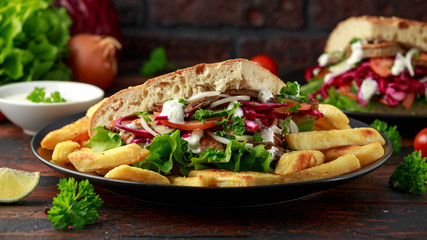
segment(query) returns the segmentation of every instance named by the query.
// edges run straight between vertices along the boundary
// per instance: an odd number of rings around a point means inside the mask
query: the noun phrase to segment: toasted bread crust
[[[224,91],[227,89],[240,89],[259,90],[262,86],[274,93],[278,93],[285,83],[275,75],[270,72],[266,69],[251,61],[243,59],[233,59],[226,61],[217,63],[205,64],[199,64],[195,66],[183,69],[151,79],[143,84],[125,89],[115,94],[102,103],[100,107],[93,113],[90,123],[90,127],[103,126],[108,124],[114,119],[132,114],[138,111],[150,110],[154,110],[154,103],[160,103],[173,98],[187,98],[195,94],[205,91]]]
[[[328,52],[342,51],[349,43],[354,38],[359,38],[365,40],[395,41],[400,43],[407,48],[415,47],[427,53],[427,23],[394,17],[359,16],[355,17],[351,17],[337,24],[335,28],[330,34],[323,51]]]

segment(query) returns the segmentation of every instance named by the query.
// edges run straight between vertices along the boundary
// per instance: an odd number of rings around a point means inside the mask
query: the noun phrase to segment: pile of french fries
[[[335,177],[357,171],[383,157],[385,141],[379,132],[372,128],[351,128],[347,116],[337,108],[331,105],[319,104],[319,111],[323,113],[325,117],[318,119],[315,123],[315,131],[289,134],[284,136],[288,147],[294,151],[283,154],[277,163],[274,173],[250,172],[231,172],[217,169],[195,170],[191,171],[188,176],[165,176],[156,172],[131,166],[131,164],[139,162],[149,155],[149,151],[134,143],[101,152],[95,152],[84,144],[89,138],[89,120],[97,105],[90,108],[85,116],[78,120],[61,128],[48,133],[41,142],[41,147],[52,151],[52,162],[72,166],[77,170],[84,173],[94,173],[112,179],[159,184],[168,184],[186,186],[215,187],[234,187],[264,185],[308,181]]]

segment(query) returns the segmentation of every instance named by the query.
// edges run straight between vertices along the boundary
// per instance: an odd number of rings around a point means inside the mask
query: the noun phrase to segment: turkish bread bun
[[[258,90],[263,87],[268,89],[274,94],[279,93],[281,88],[286,85],[283,81],[266,69],[251,61],[244,59],[233,59],[222,62],[207,64],[200,64],[151,79],[141,85],[135,86],[122,90],[105,100],[92,115],[90,123],[90,127],[109,125],[111,121],[122,117],[127,116],[139,111],[149,110],[155,110],[153,103],[161,103],[172,98],[182,98],[186,99],[195,94],[206,91],[224,91],[228,89],[239,89]]]
[[[408,48],[415,47],[427,53],[427,23],[393,17],[357,16],[359,17],[351,17],[339,23],[330,34],[325,46],[324,52],[330,53],[331,52],[341,52],[350,42],[354,38],[358,38],[369,41],[377,40],[382,41],[396,41]]]

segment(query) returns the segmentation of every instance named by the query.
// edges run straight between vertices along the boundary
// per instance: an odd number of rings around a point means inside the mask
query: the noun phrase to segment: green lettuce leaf
[[[244,171],[249,171],[268,172],[271,160],[271,154],[265,150],[264,145],[259,145],[252,148],[245,147],[245,142],[241,143],[235,140],[231,140],[224,151],[210,149],[202,153],[199,157],[192,157],[190,166],[193,166],[196,170],[212,168],[216,168],[231,171],[237,172]]]
[[[146,147],[151,153],[141,162],[133,164],[134,166],[155,171],[164,173],[169,174],[172,169],[174,161],[180,164],[184,164],[183,158],[184,154],[183,151],[182,142],[180,136],[180,131],[178,130],[169,135],[160,135],[156,136],[150,144]]]
[[[175,166],[186,177],[190,171],[196,169],[196,170],[212,168],[221,169],[237,172],[244,171],[252,171],[267,172],[270,170],[271,154],[265,150],[263,145],[259,145],[252,148],[248,148],[242,143],[233,140],[229,143],[224,151],[214,149],[210,149],[200,154],[195,154],[188,150],[188,142],[180,138],[180,131],[176,130],[172,135],[161,135],[154,137],[153,141],[146,147],[151,153],[142,161],[132,165],[134,166],[155,171],[160,173],[169,174]]]
[[[97,127],[92,129],[97,132],[95,133],[97,134],[93,135],[89,141],[85,143],[85,145],[91,147],[94,152],[101,152],[110,149],[118,147],[124,145],[119,134],[105,129],[104,127],[100,126]]]
[[[52,0],[39,0],[35,1],[19,0],[12,1],[0,1],[0,85],[9,83],[36,80],[70,80],[72,72],[64,63],[64,59],[68,56],[69,50],[67,43],[70,37],[69,28],[72,22],[65,9],[63,8],[50,7]]]

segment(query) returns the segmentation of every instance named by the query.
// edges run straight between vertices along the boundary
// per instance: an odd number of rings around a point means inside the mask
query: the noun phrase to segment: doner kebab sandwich
[[[391,17],[359,16],[349,18],[339,23],[331,32],[324,48],[324,52],[318,59],[318,64],[305,70],[305,79],[309,82],[302,87],[302,92],[312,97],[318,97],[323,102],[332,104],[344,110],[380,113],[407,114],[427,114],[427,23]]]
[[[201,64],[151,79],[143,84],[122,90],[89,109],[86,116],[46,135],[41,144],[43,148],[53,150],[52,161],[74,166],[80,172],[99,174],[107,178],[143,182],[192,186],[248,186],[311,180],[333,177],[358,170],[362,166],[378,159],[384,155],[384,140],[376,130],[371,128],[352,129],[345,114],[332,105],[318,104],[317,100],[305,101],[299,96],[299,85],[295,82],[284,82],[275,75],[254,62],[243,59],[233,59],[219,63]],[[328,149],[333,150],[334,154],[320,152]],[[347,146],[335,150],[334,146]],[[362,153],[356,157],[355,151]]]

